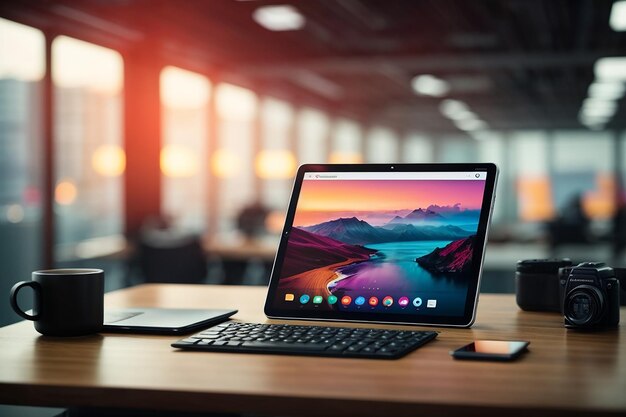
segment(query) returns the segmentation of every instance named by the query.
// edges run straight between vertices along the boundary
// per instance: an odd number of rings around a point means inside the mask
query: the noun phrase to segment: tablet
[[[266,298],[265,313],[270,318],[305,319],[468,327],[474,323],[484,253],[498,171],[494,163],[474,164],[397,164],[303,165],[298,170]]]

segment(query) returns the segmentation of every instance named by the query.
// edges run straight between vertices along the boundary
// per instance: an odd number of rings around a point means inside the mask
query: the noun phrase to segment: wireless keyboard
[[[311,326],[280,324],[260,324],[233,322],[226,322],[213,327],[173,343],[172,347],[190,350],[221,352],[256,353],[368,358],[383,359],[393,359],[401,357],[436,338],[438,332],[335,327]]]

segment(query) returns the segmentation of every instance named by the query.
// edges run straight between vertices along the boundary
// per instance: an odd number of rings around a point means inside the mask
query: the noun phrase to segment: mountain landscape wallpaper
[[[479,180],[340,180],[326,181],[304,180],[287,246],[278,286],[280,293],[322,295],[326,300],[329,295],[357,297],[403,297],[426,297],[439,299],[436,315],[458,315],[463,313],[467,289],[471,278],[472,262],[485,184]],[[316,307],[329,310],[366,311],[375,307],[321,303]],[[404,312],[397,304],[387,312]],[[280,297],[277,302],[284,308]]]

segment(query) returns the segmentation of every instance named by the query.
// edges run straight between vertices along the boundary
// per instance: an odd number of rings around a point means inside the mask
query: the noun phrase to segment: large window
[[[367,140],[367,162],[376,163],[393,163],[399,161],[399,141],[397,135],[389,129],[378,127],[369,130],[366,138]]]
[[[311,163],[326,163],[328,155],[328,142],[330,125],[329,124],[328,116],[324,113],[318,110],[310,108],[305,108],[298,113],[297,120],[297,155],[300,164]]]
[[[567,131],[556,131],[553,136],[554,146],[552,154],[553,160],[553,198],[555,207],[560,209],[576,203],[576,199],[581,203],[585,214],[592,219],[603,220],[609,220],[614,214],[616,205],[615,200],[617,185],[614,176],[614,145],[611,132]],[[590,149],[593,149],[593,157],[590,157]]]
[[[337,119],[332,127],[331,136],[331,151],[329,157],[329,162],[334,163],[359,163],[363,162],[363,158],[362,131],[360,126],[356,122],[345,119]]]
[[[261,103],[261,145],[260,150],[255,159],[255,168],[256,174],[262,181],[261,204],[270,209],[286,209],[297,164],[292,145],[295,140],[294,136],[295,128],[294,112],[292,106],[285,102],[266,97]]]
[[[493,209],[493,221],[498,222],[506,219],[506,215],[505,208],[507,204],[505,203],[515,196],[512,196],[514,188],[508,185],[514,183],[511,179],[511,172],[506,160],[506,145],[503,135],[499,133],[491,132],[493,133],[483,135],[480,140],[475,141],[478,150],[480,162],[495,163],[499,169],[499,174],[498,185],[496,188],[496,203]]]
[[[554,214],[554,207],[552,197],[552,184],[549,172],[549,144],[547,134],[541,131],[520,131],[510,135],[509,147],[511,165],[515,168],[512,172],[515,182],[510,184],[504,182],[502,186],[514,187],[517,191],[517,211],[519,219],[530,222],[543,221],[553,218]],[[515,207],[509,207],[509,211],[515,210]]]
[[[252,91],[229,84],[221,84],[215,88],[217,112],[220,119],[217,148],[210,159],[211,169],[220,182],[218,200],[218,231],[225,232],[235,230],[235,220],[240,211],[246,206],[255,202],[254,160],[253,155],[255,131],[255,120],[258,110],[258,98]]]
[[[160,163],[162,175],[162,211],[172,217],[179,226],[195,231],[203,231],[206,225],[206,220],[208,215],[207,192],[209,185],[207,180],[208,156],[207,142],[208,130],[209,101],[211,86],[207,78],[199,74],[170,66],[162,69],[160,81],[160,93],[162,109],[162,146]]]
[[[616,209],[623,212],[619,214],[626,214],[625,209],[626,211],[626,131],[622,131],[617,136],[616,143],[619,147],[617,155],[619,166],[614,168],[621,170],[620,174],[617,178],[618,180],[616,197],[620,197],[616,202]]]
[[[45,38],[39,30],[0,18],[0,264],[2,268],[0,275],[0,294],[7,294],[12,283],[21,279],[29,279],[29,272],[42,266],[41,236],[42,200],[41,178],[42,156],[41,142],[42,136],[41,116],[42,112],[41,100],[42,96],[41,81],[45,72]],[[8,303],[4,302],[0,304],[0,327],[14,320],[16,316],[11,312]]]
[[[477,152],[476,141],[464,135],[448,135],[438,139],[439,143],[439,146],[438,150],[440,162],[453,163],[469,163],[477,161]]]
[[[408,134],[404,140],[402,150],[402,160],[406,163],[428,163],[433,162],[433,144],[431,139],[426,136],[415,133]]]
[[[57,244],[70,244],[91,238],[120,234],[123,230],[123,188],[122,178],[125,168],[125,153],[123,149],[123,104],[122,99],[123,77],[123,59],[116,51],[65,36],[58,36],[52,43],[52,74],[54,85],[54,122],[55,194],[56,236]],[[63,254],[57,250],[57,260],[63,260]]]

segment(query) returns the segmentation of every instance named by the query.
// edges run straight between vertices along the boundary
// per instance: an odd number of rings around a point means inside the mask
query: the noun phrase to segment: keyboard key
[[[341,352],[347,348],[348,346],[343,345],[339,344],[334,344],[327,348],[327,350],[337,352]]]
[[[304,351],[322,351],[326,348],[319,345],[301,344],[297,343],[261,342],[244,342],[242,347],[246,348],[265,349],[271,349],[288,350],[296,352],[301,350]]]
[[[356,344],[358,345],[353,345],[348,347],[347,351],[350,352],[357,352],[363,349],[365,347],[360,345]]]

